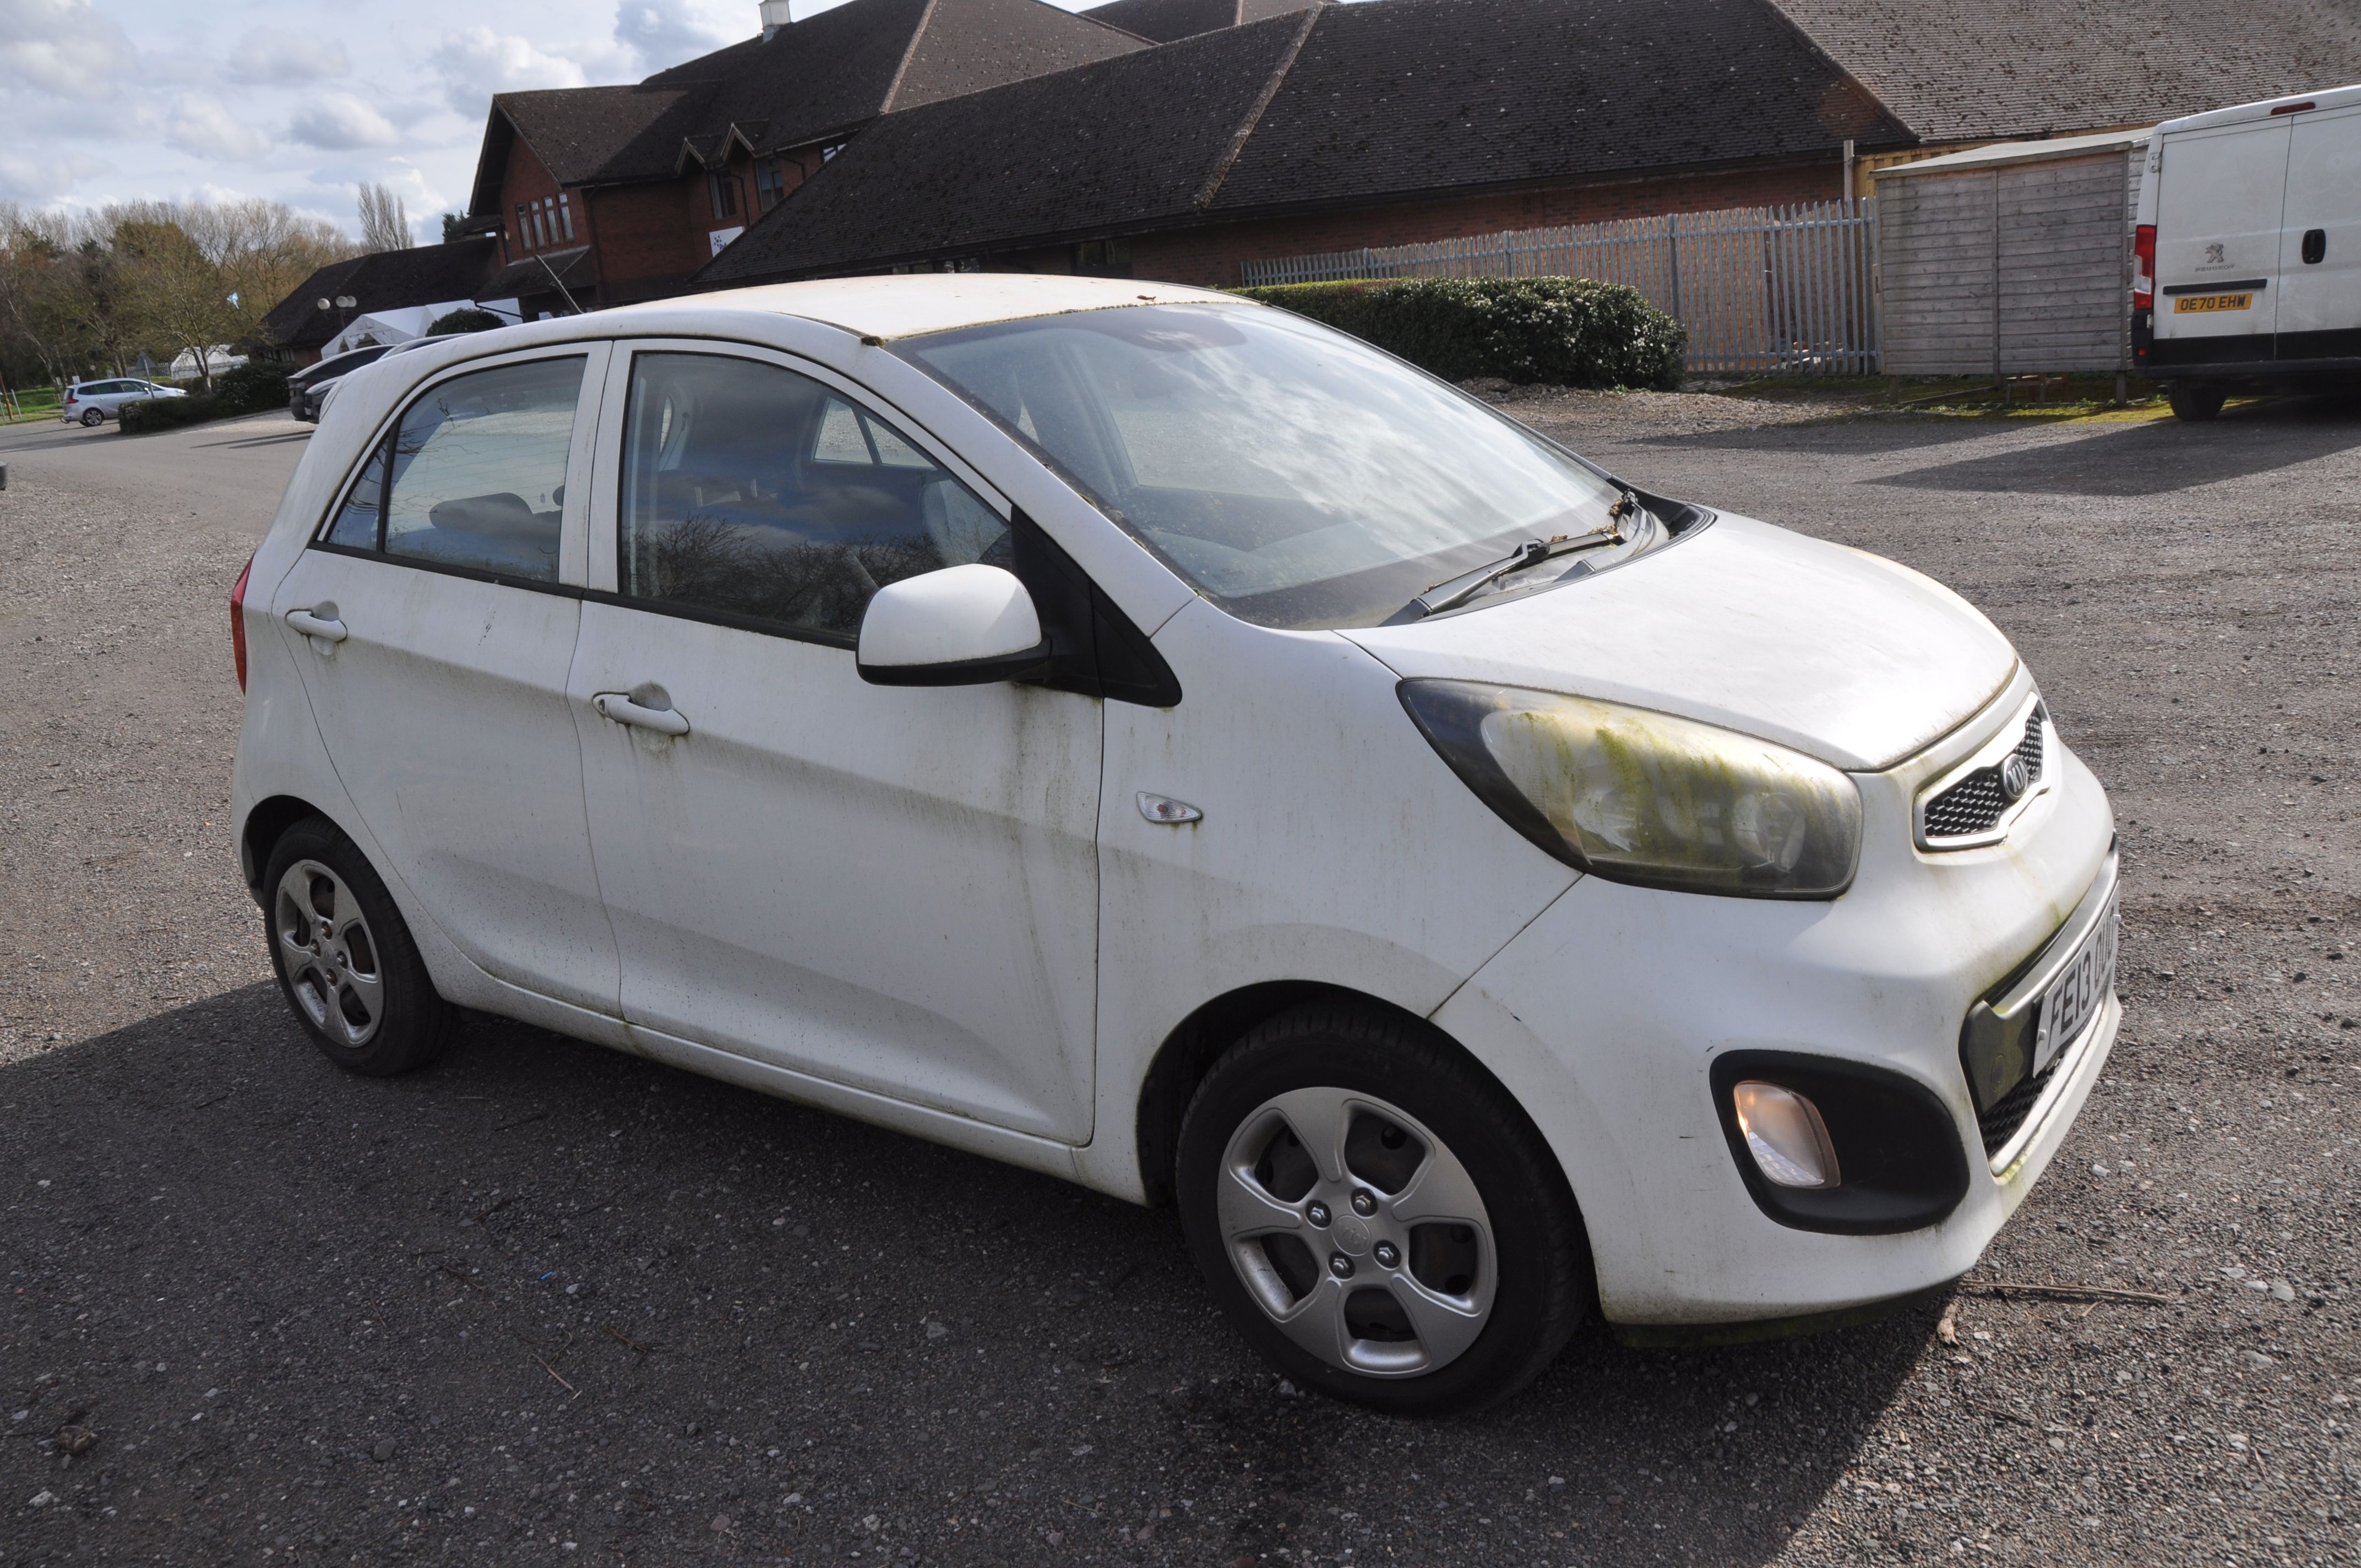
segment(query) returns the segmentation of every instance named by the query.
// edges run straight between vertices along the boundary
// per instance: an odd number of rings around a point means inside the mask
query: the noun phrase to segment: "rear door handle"
[[[334,643],[346,641],[349,634],[333,605],[322,605],[310,609],[297,609],[287,612],[285,619],[289,625],[302,634],[324,641]],[[324,611],[324,615],[313,613],[315,609]]]
[[[691,727],[686,717],[669,707],[660,707],[645,706],[622,692],[597,693],[592,699],[594,707],[604,717],[618,723],[675,737],[686,734]]]

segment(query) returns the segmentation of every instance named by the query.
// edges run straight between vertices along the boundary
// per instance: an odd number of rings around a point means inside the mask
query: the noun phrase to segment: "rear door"
[[[421,389],[358,464],[336,509],[274,595],[272,610],[294,646],[316,720],[339,779],[390,866],[463,953],[497,980],[611,1016],[617,1009],[617,962],[591,861],[577,739],[564,692],[579,628],[584,502],[570,477],[586,470],[607,348],[569,345],[464,366]]]
[[[2277,313],[2278,356],[2282,360],[2361,357],[2361,101],[2342,106],[2289,115],[2290,137],[2279,268],[2281,295]]]
[[[2174,134],[2164,141],[2157,223],[2157,287],[2153,361],[2158,367],[2266,361],[2272,357],[2283,192],[2288,169],[2289,126],[2282,118]]]

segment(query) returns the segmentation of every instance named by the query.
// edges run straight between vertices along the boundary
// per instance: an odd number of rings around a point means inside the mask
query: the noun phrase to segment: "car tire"
[[[2220,414],[2226,399],[2227,389],[2221,384],[2176,380],[2169,384],[2167,390],[2169,402],[2173,413],[2180,420],[2194,422],[2213,420]]]
[[[324,818],[309,817],[288,828],[269,851],[264,883],[266,937],[281,991],[303,1028],[330,1060],[346,1070],[369,1077],[391,1077],[421,1067],[439,1054],[451,1034],[455,1011],[437,993],[403,920],[377,874],[351,840]]]
[[[86,428],[95,427],[103,422],[104,416],[103,410],[92,408],[84,411],[81,416],[80,422]]]
[[[1222,1056],[1199,1085],[1183,1117],[1175,1162],[1175,1191],[1187,1244],[1225,1314],[1265,1357],[1299,1386],[1397,1414],[1429,1415],[1471,1410],[1514,1394],[1546,1368],[1587,1314],[1595,1291],[1587,1239],[1564,1172],[1535,1128],[1499,1083],[1449,1042],[1415,1020],[1345,1004],[1312,1003],[1261,1024]]]

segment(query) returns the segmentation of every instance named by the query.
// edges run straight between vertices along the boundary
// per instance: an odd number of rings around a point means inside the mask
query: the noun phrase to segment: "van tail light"
[[[236,677],[240,692],[245,692],[247,677],[247,654],[243,613],[244,601],[250,576],[253,557],[251,555],[236,580],[229,600],[232,646]]]
[[[2132,307],[2136,312],[2153,309],[2157,236],[2157,227],[2151,224],[2136,226],[2134,248],[2134,274],[2132,281]]]

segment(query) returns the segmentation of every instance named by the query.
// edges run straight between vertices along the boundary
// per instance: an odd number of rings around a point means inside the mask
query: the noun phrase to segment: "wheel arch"
[[[333,816],[300,797],[281,795],[267,797],[251,807],[241,828],[238,846],[241,873],[250,893],[259,905],[264,902],[262,881],[272,846],[296,822],[315,816],[333,822]]]
[[[1135,1134],[1140,1179],[1148,1205],[1166,1208],[1173,1201],[1172,1177],[1182,1118],[1197,1088],[1221,1055],[1261,1023],[1309,1003],[1329,1003],[1388,1015],[1444,1044],[1486,1075],[1531,1120],[1518,1098],[1480,1058],[1431,1021],[1384,999],[1336,983],[1305,981],[1271,981],[1245,985],[1202,1003],[1168,1035],[1151,1059],[1137,1101]]]

